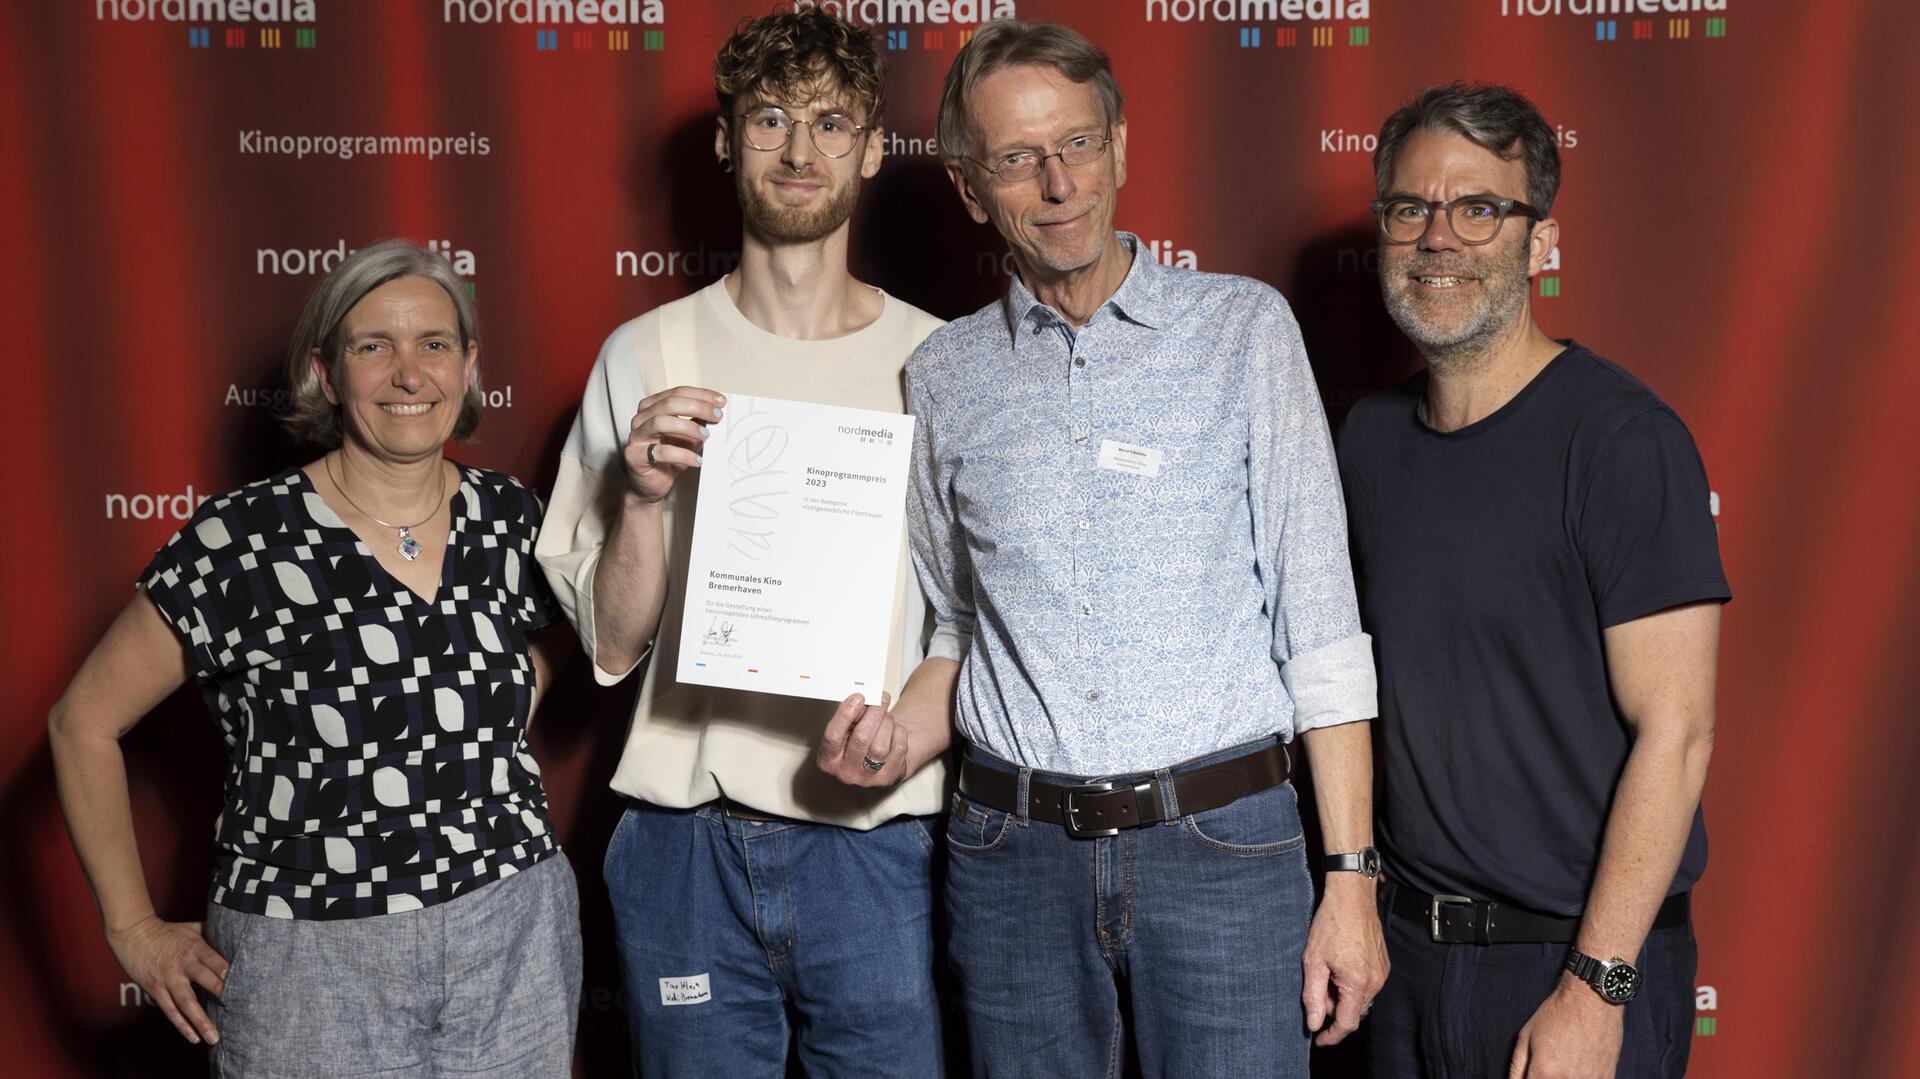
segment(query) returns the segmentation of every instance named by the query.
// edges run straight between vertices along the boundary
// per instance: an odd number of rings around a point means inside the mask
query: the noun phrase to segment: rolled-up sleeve
[[[907,509],[910,551],[917,576],[933,616],[934,625],[926,655],[961,661],[969,649],[975,624],[971,570],[963,535],[953,511],[945,470],[937,453],[936,411],[929,391],[908,365],[908,404],[915,419]]]
[[[1330,434],[1298,326],[1281,296],[1265,289],[1260,310],[1253,317],[1244,369],[1249,373],[1249,479],[1256,563],[1272,625],[1272,656],[1292,701],[1294,733],[1374,718],[1378,713],[1377,687],[1370,638],[1362,632],[1350,560],[1344,506]]]
[[[593,600],[595,574],[616,511],[624,482],[621,459],[629,424],[644,391],[634,348],[635,323],[629,322],[611,335],[603,346],[587,381],[580,408],[564,446],[555,487],[536,543],[535,556],[561,609],[575,628],[584,650],[592,658],[595,679],[604,686],[623,680],[638,662],[617,673],[605,669],[598,663]]]

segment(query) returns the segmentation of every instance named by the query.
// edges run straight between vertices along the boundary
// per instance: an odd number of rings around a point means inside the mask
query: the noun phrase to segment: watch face
[[[1627,963],[1621,962],[1610,966],[1601,976],[1599,988],[1604,998],[1615,1003],[1624,1003],[1635,997],[1640,981],[1640,977],[1636,969]]]
[[[1366,847],[1361,852],[1361,873],[1368,877],[1377,877],[1381,870],[1381,863],[1378,851],[1372,847]]]

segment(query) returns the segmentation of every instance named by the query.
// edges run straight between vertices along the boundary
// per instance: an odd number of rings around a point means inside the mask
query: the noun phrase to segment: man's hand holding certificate
[[[857,691],[876,701],[883,689],[895,604],[913,417],[728,393],[724,419],[707,427],[689,562],[677,679],[691,683],[839,701]]]

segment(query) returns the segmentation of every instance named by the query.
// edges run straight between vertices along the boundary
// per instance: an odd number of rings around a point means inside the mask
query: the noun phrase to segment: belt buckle
[[[1100,828],[1082,828],[1077,821],[1077,809],[1074,803],[1075,796],[1107,793],[1124,789],[1133,789],[1137,800],[1141,788],[1151,786],[1151,779],[1131,784],[1116,781],[1106,781],[1089,783],[1063,788],[1061,807],[1063,823],[1068,835],[1073,838],[1098,838],[1118,835],[1124,829],[1120,827]]]
[[[765,824],[780,823],[777,819],[736,804],[729,799],[718,799],[723,818],[748,823]]]
[[[1448,943],[1442,938],[1441,927],[1441,905],[1464,905],[1470,908],[1474,902],[1470,897],[1455,895],[1435,895],[1430,898],[1429,914],[1430,938],[1437,943]]]

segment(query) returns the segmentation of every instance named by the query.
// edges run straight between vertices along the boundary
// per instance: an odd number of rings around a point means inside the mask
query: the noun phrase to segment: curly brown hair
[[[850,94],[857,121],[869,128],[878,126],[884,113],[886,66],[868,31],[809,3],[802,7],[744,19],[719,51],[714,64],[715,91],[723,114],[732,115],[738,95],[762,89],[783,100],[814,87],[822,78],[836,82]]]

